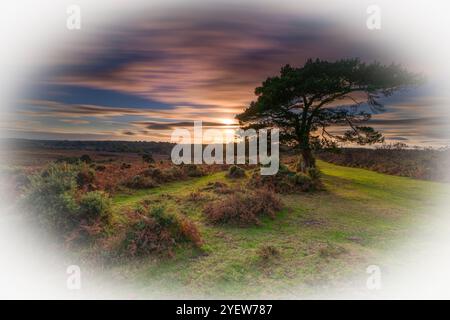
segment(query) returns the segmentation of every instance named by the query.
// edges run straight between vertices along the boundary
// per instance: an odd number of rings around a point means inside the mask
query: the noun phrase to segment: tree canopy
[[[367,64],[355,58],[330,62],[322,60],[308,60],[303,67],[297,68],[287,65],[281,68],[280,75],[267,78],[260,86],[255,89],[256,100],[250,103],[243,113],[236,116],[242,127],[258,129],[267,128],[278,128],[280,132],[280,141],[297,146],[301,149],[304,160],[307,167],[315,166],[311,152],[312,147],[333,145],[339,142],[353,142],[361,145],[382,142],[384,138],[381,133],[363,124],[369,120],[372,113],[381,111],[383,106],[379,98],[392,95],[396,91],[407,86],[418,84],[422,81],[422,76],[409,72],[398,64],[384,65],[377,62]],[[345,126],[349,129],[339,134],[333,133],[326,129],[331,126]],[[367,105],[366,110],[361,110],[361,105]]]

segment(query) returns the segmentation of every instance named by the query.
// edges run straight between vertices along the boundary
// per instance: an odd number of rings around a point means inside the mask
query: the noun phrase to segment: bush
[[[109,220],[111,212],[111,208],[112,204],[111,200],[108,195],[103,192],[99,191],[93,191],[85,194],[80,198],[79,204],[80,208],[79,212],[81,218],[90,221],[97,220],[95,219]]]
[[[77,164],[79,164],[80,160],[80,158],[76,157],[59,157],[56,161],[56,163]]]
[[[184,166],[185,171],[187,175],[187,176],[192,177],[200,177],[204,175],[203,171],[196,165],[194,164],[188,164]]]
[[[127,163],[122,163],[120,167],[121,170],[123,170],[131,168],[131,164]]]
[[[162,169],[158,168],[150,168],[142,172],[143,175],[147,177],[149,177],[155,181],[162,182],[166,182],[166,180],[169,180],[164,173]]]
[[[320,171],[314,168],[310,168],[307,175],[301,172],[291,172],[288,167],[283,164],[280,164],[280,168],[276,175],[262,176],[258,170],[254,171],[248,183],[249,186],[253,188],[267,188],[279,193],[293,193],[299,191],[305,192],[317,190],[322,190],[322,184],[320,178]]]
[[[95,169],[96,171],[100,171],[102,172],[106,170],[106,166],[104,165],[97,165],[96,167],[95,165]]]
[[[281,164],[280,162],[279,167],[278,173],[281,174],[290,174],[292,173],[286,165],[282,163]]]
[[[229,169],[227,175],[227,177],[232,178],[242,178],[246,176],[245,171],[245,170],[238,166],[235,165],[231,165]]]
[[[294,183],[296,187],[300,188],[301,191],[309,191],[313,189],[313,182],[311,178],[307,175],[300,172],[298,172],[293,177]]]
[[[309,168],[307,172],[309,177],[314,181],[316,181],[320,180],[321,176],[321,173],[319,169],[317,168]]]
[[[198,247],[203,243],[199,232],[194,223],[185,218],[180,218],[165,211],[163,207],[150,208],[146,208],[141,205],[138,210],[133,216],[122,245],[125,255],[138,256],[154,253],[167,253],[171,256],[173,247],[182,242],[189,242]]]
[[[196,202],[201,201],[205,199],[205,195],[202,193],[198,191],[194,191],[189,194],[187,198],[188,201]]]
[[[76,179],[78,172],[77,167],[72,166],[65,163],[59,164],[50,164],[50,165],[41,172],[30,177],[30,183],[25,192],[24,199],[24,204],[34,215],[42,226],[47,229],[63,233],[68,231],[78,224],[77,214],[79,208],[76,200],[77,183]]]
[[[159,183],[163,183],[181,180],[186,178],[187,175],[178,167],[172,167],[163,169],[151,167],[151,168],[145,170],[140,173],[145,177],[149,177],[155,181]]]
[[[228,194],[233,193],[237,190],[235,190],[231,188],[226,184],[222,182],[218,181],[214,182],[210,182],[201,190],[208,191],[213,191],[214,193],[221,194]]]
[[[157,183],[152,179],[148,177],[146,177],[142,175],[137,175],[135,176],[134,176],[130,179],[122,183],[126,186],[126,187],[134,189],[143,189],[152,188],[157,186]]]
[[[154,163],[155,161],[151,154],[143,154],[142,157],[144,162],[149,163]]]
[[[262,216],[268,216],[275,219],[275,213],[282,208],[280,200],[273,192],[266,189],[262,189],[254,192],[240,193],[236,192],[227,196],[223,199],[208,204],[203,211],[208,221],[214,224],[233,224],[241,226],[257,225],[261,223],[259,219]]]
[[[90,189],[94,189],[95,175],[95,171],[87,166],[85,165],[83,166],[82,166],[78,173],[76,178],[77,184],[80,187],[86,187]]]
[[[90,156],[86,154],[85,154],[80,157],[80,161],[88,164],[92,162],[92,160]]]

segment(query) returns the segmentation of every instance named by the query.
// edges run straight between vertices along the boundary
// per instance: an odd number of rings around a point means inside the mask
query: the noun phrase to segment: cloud
[[[371,125],[394,126],[423,126],[446,125],[448,121],[444,118],[432,117],[427,117],[425,118],[420,118],[398,119],[373,119],[369,120],[368,124]]]
[[[407,141],[410,139],[403,137],[395,136],[391,136],[390,135],[389,140],[402,141]]]
[[[191,127],[193,121],[202,120],[205,126],[223,129],[234,127],[226,125],[254,99],[254,88],[268,77],[278,74],[280,67],[286,64],[300,66],[309,58],[335,59],[353,57],[390,63],[392,49],[382,45],[383,50],[362,46],[360,41],[337,27],[332,20],[315,20],[303,13],[264,13],[258,9],[202,9],[197,11],[181,10],[162,16],[150,18],[146,12],[106,29],[97,29],[95,35],[87,35],[89,39],[61,47],[60,56],[54,66],[37,79],[30,79],[30,88],[20,99],[16,110],[20,118],[14,132],[42,132],[41,136],[67,137],[108,138],[168,140],[172,129],[179,127]],[[374,115],[369,124],[381,130],[391,139],[405,138],[418,140],[443,139],[448,130],[444,130],[449,113],[445,108],[437,109],[436,104],[448,105],[419,90],[409,90],[386,99],[386,112]],[[348,100],[341,100],[338,104],[346,104]]]
[[[133,122],[133,124],[145,126],[147,129],[156,130],[170,130],[181,127],[191,127],[195,126],[193,121],[189,122],[185,121],[187,122]],[[230,128],[230,126],[223,123],[204,121],[206,122],[202,122],[202,127],[206,127]]]
[[[306,17],[297,17],[290,14],[264,14],[257,11],[229,10],[226,14],[222,10],[216,11],[200,12],[187,11],[156,19],[150,20],[144,15],[131,21],[120,30],[115,29],[105,32],[105,37],[114,41],[103,41],[93,45],[92,54],[86,58],[84,63],[68,66],[48,80],[52,83],[107,90],[172,105],[188,104],[214,106],[224,108],[242,108],[253,99],[253,89],[267,77],[277,73],[282,65],[288,64],[301,65],[310,57],[339,58],[354,55],[350,39],[336,37],[337,29],[327,22],[319,23]]]
[[[91,122],[87,120],[75,119],[60,119],[59,121],[66,123],[78,125],[81,124],[88,124]]]

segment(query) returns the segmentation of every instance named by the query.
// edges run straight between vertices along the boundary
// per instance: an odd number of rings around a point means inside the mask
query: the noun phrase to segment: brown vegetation
[[[296,172],[291,170],[286,166],[281,163],[278,173],[274,175],[264,176],[261,175],[258,169],[254,171],[247,185],[252,188],[266,188],[278,193],[288,193],[305,192],[319,190],[323,188],[320,178],[320,171],[315,168],[309,168],[306,174],[301,172]]]
[[[282,206],[279,198],[273,192],[266,189],[260,189],[252,192],[237,191],[207,205],[203,211],[208,221],[213,224],[232,224],[240,226],[260,225],[260,218],[264,216],[275,218],[275,213],[280,210]]]
[[[167,213],[163,207],[156,207],[152,208],[146,207],[141,207],[128,214],[129,222],[125,227],[124,237],[120,247],[120,254],[127,256],[136,256],[154,253],[173,255],[173,249],[178,243],[188,242],[197,247],[201,246],[203,242],[199,231],[195,224],[187,218]]]

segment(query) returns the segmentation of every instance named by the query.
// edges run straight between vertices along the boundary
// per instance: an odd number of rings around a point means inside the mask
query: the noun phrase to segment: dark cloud
[[[371,119],[368,123],[372,125],[376,125],[397,126],[409,126],[430,125],[428,126],[437,125],[443,125],[447,124],[447,119],[443,118],[433,117],[428,117],[426,118],[421,118],[399,119]]]
[[[133,124],[144,126],[148,129],[151,130],[170,130],[181,127],[192,127],[194,126],[194,122],[190,122],[187,121],[183,122],[133,122]],[[202,126],[207,127],[230,127],[222,123],[204,121],[203,123],[202,121]]]
[[[389,140],[402,141],[408,141],[409,139],[404,137],[392,136],[391,137],[390,135]]]

